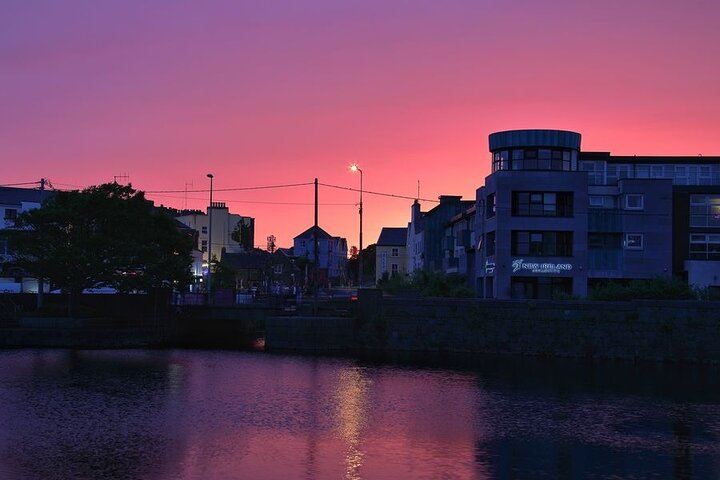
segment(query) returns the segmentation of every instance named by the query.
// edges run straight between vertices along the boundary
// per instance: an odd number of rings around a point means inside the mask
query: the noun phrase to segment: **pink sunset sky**
[[[291,246],[292,238],[313,224],[313,186],[228,192],[221,189],[313,182],[358,188],[360,179],[347,168],[353,161],[362,166],[365,190],[414,197],[420,180],[420,197],[432,200],[443,194],[472,198],[489,171],[488,133],[515,128],[569,129],[583,134],[582,150],[603,150],[617,154],[720,155],[720,3],[715,0],[538,1],[534,0],[340,0],[74,1],[5,0],[0,10],[0,185],[49,179],[56,188],[75,188],[107,182],[127,173],[133,186],[148,193],[155,202],[174,207],[204,208],[208,200],[208,172],[214,173],[215,201],[225,201],[233,213],[256,217],[256,244],[264,248],[266,235],[275,234],[278,246]],[[320,225],[331,234],[347,237],[349,246],[358,244],[358,192],[320,187]],[[364,245],[376,242],[381,226],[406,226],[412,200],[366,194],[364,198]]]

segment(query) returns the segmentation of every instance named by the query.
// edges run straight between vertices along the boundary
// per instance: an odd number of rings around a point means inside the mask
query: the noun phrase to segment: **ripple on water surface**
[[[380,479],[385,478],[714,478],[720,473],[720,390],[711,375],[697,377],[678,392],[667,383],[675,373],[655,368],[646,371],[636,366],[606,367],[507,359],[460,365],[377,364],[351,360],[234,352],[17,350],[0,352],[0,479],[109,478],[147,479],[312,478]]]

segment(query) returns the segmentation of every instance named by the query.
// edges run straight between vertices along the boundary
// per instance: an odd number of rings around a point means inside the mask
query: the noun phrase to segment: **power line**
[[[386,193],[380,192],[376,192],[363,189],[362,193],[381,196],[404,199],[414,200],[439,203],[439,200],[426,199],[408,196]],[[360,189],[329,184],[319,183],[319,185],[331,188],[339,189],[357,192],[361,191]]]
[[[267,189],[282,188],[302,186],[313,185],[313,182],[306,182],[304,183],[274,185],[244,187],[226,188],[222,189],[214,188],[212,192],[242,191],[255,190]],[[151,194],[168,193],[205,193],[211,191],[208,189],[198,189],[194,190],[157,190],[155,191],[145,190],[145,193]]]
[[[25,182],[9,184],[4,184],[0,185],[0,187],[10,187],[17,186],[32,185],[36,185],[40,183],[39,181],[36,181],[32,182]]]
[[[258,204],[281,205],[287,205],[310,206],[315,204],[312,202],[285,202],[263,201],[241,200],[221,200],[226,203],[243,203]],[[319,206],[352,206],[356,203],[320,203]],[[185,199],[185,197],[159,194],[152,194],[152,198],[158,197],[176,199]],[[206,198],[194,197],[187,197],[188,200],[206,201]]]

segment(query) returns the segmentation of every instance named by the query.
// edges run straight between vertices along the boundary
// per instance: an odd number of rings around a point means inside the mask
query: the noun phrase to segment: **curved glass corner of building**
[[[514,130],[490,134],[489,138],[490,150],[492,154],[492,172],[504,170],[577,171],[577,161],[581,137],[579,133],[559,130]]]

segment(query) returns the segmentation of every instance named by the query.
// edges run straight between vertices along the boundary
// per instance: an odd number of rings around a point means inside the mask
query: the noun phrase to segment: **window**
[[[535,216],[558,217],[568,217],[572,216],[573,210],[573,192],[513,192],[512,203],[512,212],[513,216]]]
[[[625,209],[630,210],[642,210],[644,207],[644,194],[627,194],[625,197]]]
[[[496,231],[491,231],[486,234],[486,256],[491,256],[495,255],[496,243]]]
[[[391,250],[391,256],[394,257],[398,257],[399,255],[399,248],[395,247],[394,246]]]
[[[588,234],[588,249],[620,250],[622,244],[622,238],[620,234],[612,233],[603,233],[593,232]]]
[[[590,196],[589,197],[589,205],[592,207],[603,207],[605,203],[604,200],[604,196],[592,195]]]
[[[605,179],[606,163],[601,161],[581,161],[580,164],[580,170],[588,173],[588,185],[605,185]]]
[[[625,235],[624,245],[626,249],[639,249],[637,250],[644,249],[643,234],[633,234],[629,233]]]
[[[301,249],[305,249],[306,247],[306,241],[304,240],[300,240],[299,243],[299,245]]]
[[[282,274],[283,269],[283,265],[281,264],[276,264],[273,269],[274,273],[280,275],[278,274]]]
[[[17,217],[17,209],[7,208],[5,209],[4,218],[6,220],[15,220]]]
[[[201,229],[201,233],[203,234],[207,234],[208,232],[208,227],[206,226],[202,226]]]
[[[573,232],[565,231],[512,231],[511,250],[512,255],[551,256],[572,256],[572,250]]]
[[[570,150],[533,149],[516,149],[512,150],[510,166],[512,170],[544,170],[567,171],[574,170],[573,165],[573,156]]]
[[[514,299],[551,299],[559,293],[568,294],[572,294],[572,278],[568,277],[533,277],[513,276],[511,279],[511,297]]]
[[[201,243],[201,251],[203,252],[207,252],[207,240],[202,240]]]
[[[720,195],[690,195],[690,227],[716,227],[720,228]]]
[[[690,259],[701,260],[715,260],[720,261],[720,235],[716,234],[690,234]]]
[[[398,264],[394,263],[392,264],[391,265],[391,275],[394,276],[398,275],[399,271],[399,267]]]
[[[486,198],[486,212],[485,214],[486,218],[491,218],[495,216],[496,212],[496,196],[494,192],[493,194],[489,194]]]
[[[507,150],[499,152],[495,152],[493,155],[493,172],[501,170],[507,170],[509,162],[509,152]]]

